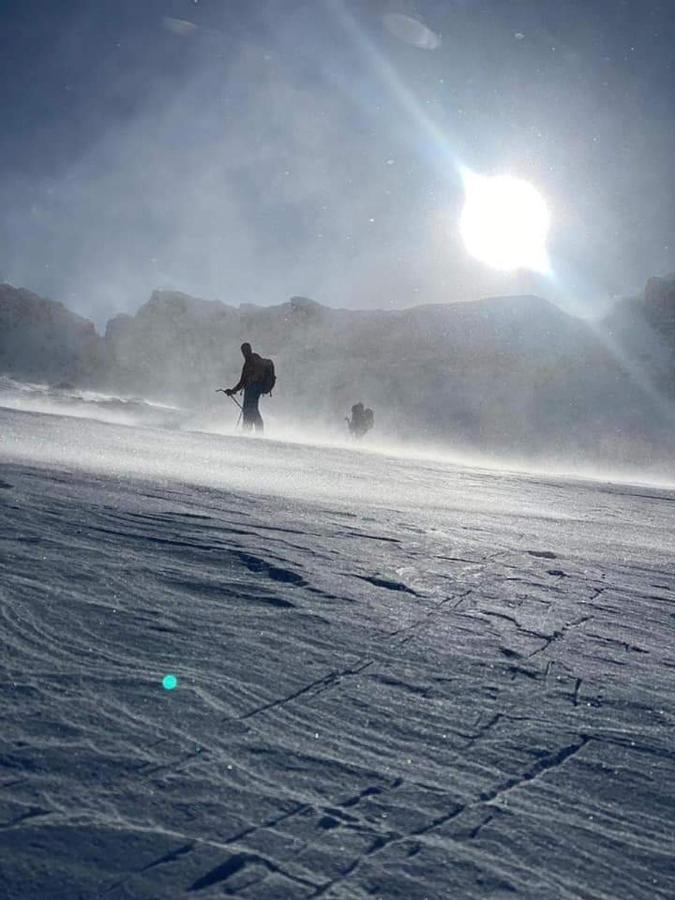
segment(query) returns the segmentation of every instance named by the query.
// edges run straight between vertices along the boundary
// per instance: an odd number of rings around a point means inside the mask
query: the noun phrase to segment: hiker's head
[[[252,349],[250,343],[246,342],[241,345],[241,351],[243,355],[246,359],[251,355]]]

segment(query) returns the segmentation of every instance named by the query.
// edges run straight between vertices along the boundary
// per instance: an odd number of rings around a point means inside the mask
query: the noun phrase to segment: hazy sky
[[[646,0],[308,0],[41,0],[0,2],[0,278],[52,297],[101,322],[113,312],[136,309],[157,286],[230,302],[279,303],[298,293],[335,306],[385,307],[470,299],[488,294],[533,291],[597,309],[612,295],[636,292],[649,275],[675,271],[675,3]],[[509,173],[533,181],[551,205],[553,278],[495,273],[467,255],[456,230],[464,194],[458,166],[482,173]],[[411,15],[430,30],[398,28],[391,14]]]

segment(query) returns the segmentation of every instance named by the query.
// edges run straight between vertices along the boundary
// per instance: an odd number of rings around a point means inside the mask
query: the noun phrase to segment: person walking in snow
[[[243,416],[242,425],[244,430],[249,431],[254,427],[256,432],[262,433],[264,429],[264,423],[259,410],[259,399],[264,394],[270,394],[276,382],[273,362],[252,351],[250,343],[246,342],[241,345],[241,351],[244,357],[244,363],[239,381],[233,388],[225,389],[224,393],[231,397],[244,389],[242,412]]]
[[[356,438],[361,438],[374,426],[374,415],[371,409],[365,409],[363,403],[359,402],[351,407],[351,418],[346,418],[349,430],[351,435]]]

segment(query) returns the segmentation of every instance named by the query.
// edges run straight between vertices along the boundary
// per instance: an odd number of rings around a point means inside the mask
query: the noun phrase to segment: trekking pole
[[[241,421],[243,413],[243,407],[238,401],[232,394],[228,394],[224,389],[216,389],[216,392],[221,392],[227,395],[236,405],[240,409],[240,413],[235,427],[238,427]]]

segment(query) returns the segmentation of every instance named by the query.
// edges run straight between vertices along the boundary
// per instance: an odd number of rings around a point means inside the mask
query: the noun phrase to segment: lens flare
[[[436,50],[441,44],[441,37],[418,20],[400,13],[390,13],[383,16],[385,28],[398,39],[424,50]]]
[[[486,177],[464,172],[465,203],[460,220],[460,231],[467,250],[474,257],[492,268],[504,271],[525,268],[548,274],[550,267],[546,243],[550,222],[550,215],[544,199],[532,185],[525,181],[509,175]]]

